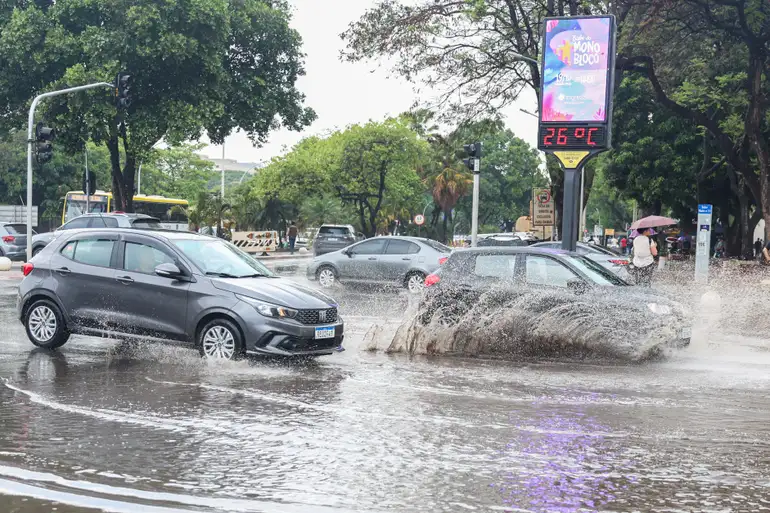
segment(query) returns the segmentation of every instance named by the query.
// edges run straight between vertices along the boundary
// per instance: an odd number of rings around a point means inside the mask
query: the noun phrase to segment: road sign
[[[419,214],[414,217],[414,223],[420,226],[424,224],[425,220],[424,216],[420,214]]]
[[[709,266],[712,218],[712,205],[699,205],[698,209],[696,253],[695,272],[695,277],[696,283],[707,283]]]
[[[552,226],[555,222],[555,206],[551,192],[551,190],[547,188],[537,188],[533,190],[533,196],[535,200],[533,203],[533,226]]]

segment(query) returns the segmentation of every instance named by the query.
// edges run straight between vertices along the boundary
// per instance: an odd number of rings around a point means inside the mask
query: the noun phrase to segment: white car
[[[576,249],[577,253],[583,255],[599,264],[625,280],[631,277],[628,272],[628,266],[630,262],[630,257],[626,255],[619,255],[597,244],[590,244],[578,242]],[[539,248],[561,249],[561,242],[553,242],[547,241],[532,245],[532,247]]]

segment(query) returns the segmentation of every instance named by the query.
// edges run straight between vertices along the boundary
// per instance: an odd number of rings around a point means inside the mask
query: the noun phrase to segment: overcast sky
[[[227,138],[225,145],[225,157],[243,162],[262,162],[284,153],[302,138],[356,123],[364,123],[371,119],[378,120],[397,115],[411,107],[415,99],[412,85],[396,78],[388,78],[388,69],[378,69],[378,63],[349,64],[340,61],[339,54],[344,45],[339,36],[351,22],[357,19],[370,7],[376,4],[378,0],[290,0],[294,7],[292,26],[302,35],[305,58],[306,75],[298,81],[298,87],[306,96],[306,104],[316,111],[318,118],[315,123],[300,133],[283,130],[273,133],[265,146],[255,148],[244,134],[238,133]],[[535,93],[528,89],[520,100],[503,112],[506,123],[518,136],[535,147],[536,143],[537,119],[519,111],[520,107],[535,113],[536,107]],[[209,146],[202,152],[211,157],[222,158],[222,146]]]

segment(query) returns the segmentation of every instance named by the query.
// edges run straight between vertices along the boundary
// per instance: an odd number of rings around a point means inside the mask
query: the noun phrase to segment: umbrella
[[[631,229],[649,228],[669,226],[678,224],[676,220],[667,217],[659,216],[649,216],[644,218],[640,219],[631,225]]]
[[[635,238],[641,235],[638,230],[633,230],[630,236],[630,238]],[[650,235],[655,235],[658,233],[653,229],[651,229],[651,231]]]

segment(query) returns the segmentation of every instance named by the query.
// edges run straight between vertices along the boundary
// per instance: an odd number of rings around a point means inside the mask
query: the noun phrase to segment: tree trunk
[[[758,198],[765,222],[765,240],[770,240],[770,143],[763,137],[762,126],[767,104],[767,99],[763,85],[762,77],[765,70],[766,53],[764,44],[754,45],[749,47],[749,68],[748,72],[749,94],[749,108],[746,121],[746,133],[755,150],[760,169],[759,180],[760,198]]]
[[[448,239],[447,234],[447,227],[449,215],[448,213],[444,212],[443,219],[442,234],[444,243],[446,243]]]

